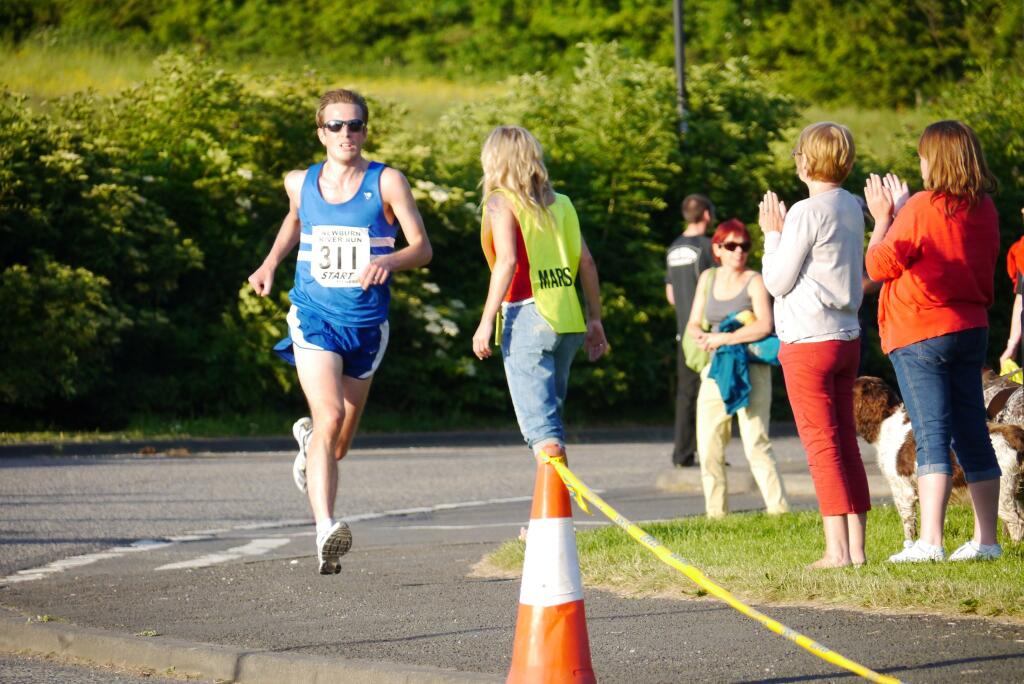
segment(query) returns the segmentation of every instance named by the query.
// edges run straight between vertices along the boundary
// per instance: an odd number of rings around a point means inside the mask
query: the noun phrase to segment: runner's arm
[[[517,263],[516,244],[516,225],[512,208],[508,200],[499,193],[495,193],[488,199],[484,216],[492,235],[495,256],[486,298],[479,325],[472,339],[474,354],[482,360],[491,356],[490,344],[494,333],[494,322],[503,299],[512,281]]]
[[[301,225],[298,213],[299,209],[301,190],[306,171],[295,170],[288,173],[285,178],[284,183],[289,200],[289,210],[284,219],[273,244],[267,256],[261,265],[249,276],[248,281],[257,295],[266,296],[270,294],[276,268],[298,243],[301,230]]]
[[[581,237],[581,254],[578,275],[583,292],[586,309],[587,329],[584,342],[584,346],[590,361],[595,361],[608,351],[608,345],[601,320],[602,310],[599,281],[596,263],[585,241]]]
[[[407,246],[390,254],[373,260],[364,270],[360,277],[360,284],[365,290],[372,285],[385,283],[392,272],[417,268],[430,262],[432,255],[432,249],[419,211],[407,180],[403,174],[397,170],[389,167],[382,172],[380,181],[381,187],[381,198],[386,207],[390,207],[403,232]]]

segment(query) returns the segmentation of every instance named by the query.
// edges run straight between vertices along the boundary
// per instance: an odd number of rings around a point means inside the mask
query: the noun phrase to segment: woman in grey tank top
[[[773,329],[772,309],[768,294],[760,274],[746,266],[752,240],[744,224],[735,218],[719,225],[712,238],[712,254],[719,267],[706,270],[701,274],[688,323],[688,332],[702,348],[712,352],[720,346],[755,342],[769,335]],[[789,511],[768,435],[771,398],[771,371],[769,365],[753,363],[748,367],[750,386],[749,404],[736,412],[746,457],[765,502],[768,513],[777,514]],[[697,443],[707,515],[713,518],[725,516],[728,510],[724,452],[731,435],[732,416],[727,411],[715,379],[708,377],[710,365],[701,374],[702,381],[697,400]],[[733,332],[721,333],[717,327],[728,314],[745,310],[751,311],[756,320]]]
[[[734,312],[748,310],[753,311],[753,302],[748,290],[751,280],[759,274],[755,271],[749,269],[739,273],[739,292],[734,296],[722,300],[716,294],[716,290],[728,292],[733,289],[736,283],[728,282],[730,275],[724,268],[712,274],[703,318],[710,324],[711,332],[719,332],[720,323],[730,314]]]

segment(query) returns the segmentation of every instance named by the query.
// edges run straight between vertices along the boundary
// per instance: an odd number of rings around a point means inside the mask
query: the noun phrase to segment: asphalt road
[[[199,457],[121,456],[0,459],[0,604],[29,619],[38,616],[121,634],[152,634],[151,643],[168,638],[307,657],[327,657],[448,669],[499,679],[507,671],[518,596],[518,580],[474,576],[472,566],[499,543],[515,535],[527,519],[534,472],[529,452],[519,447],[465,448],[357,449],[343,465],[338,515],[350,519],[356,542],[337,577],[316,576],[312,532],[305,501],[290,482],[290,454],[236,454]],[[850,677],[713,600],[628,599],[588,589],[586,605],[595,672],[606,682],[764,682],[833,681]],[[761,607],[763,611],[855,660],[908,681],[1019,681],[1024,655],[1024,627],[979,620],[865,614],[846,611]],[[628,517],[640,521],[700,513],[700,496],[660,493],[652,484],[668,461],[668,444],[616,443],[580,445],[569,450],[572,469]],[[96,682],[89,667],[8,656],[0,658],[0,680]],[[776,439],[779,460],[794,465],[803,457],[796,439]],[[734,496],[734,509],[757,508],[758,496]],[[727,458],[738,466],[744,461],[735,442]],[[578,526],[602,523],[578,516]],[[45,667],[62,668],[52,678]]]

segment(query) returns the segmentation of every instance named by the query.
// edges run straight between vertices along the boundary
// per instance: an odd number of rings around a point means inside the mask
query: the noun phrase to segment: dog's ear
[[[1014,381],[1008,376],[1001,376],[993,370],[987,367],[984,367],[981,374],[983,391],[988,395],[997,391],[1001,388],[1010,387],[1018,387],[1021,385]]]
[[[896,391],[881,379],[877,379],[886,394],[886,400],[889,411],[886,414],[886,418],[894,412],[896,408],[902,405],[902,399]]]
[[[893,391],[880,378],[869,376],[861,376],[855,380],[853,391],[853,398],[855,425],[857,434],[870,443],[877,441],[882,422],[892,413],[899,404],[899,399]]]
[[[1024,453],[1024,429],[1016,425],[989,423],[988,428],[990,433],[998,434],[1003,437],[1012,450],[1017,451],[1019,459]]]

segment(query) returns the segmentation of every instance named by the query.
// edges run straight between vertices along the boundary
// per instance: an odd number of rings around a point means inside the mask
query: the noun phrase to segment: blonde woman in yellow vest
[[[564,431],[561,417],[572,359],[582,344],[591,362],[601,357],[609,349],[601,321],[601,307],[598,276],[595,263],[581,234],[578,217],[569,197],[553,192],[539,143],[524,127],[502,126],[493,130],[484,144],[481,155],[484,193],[481,244],[492,273],[480,323],[473,337],[473,351],[480,360],[490,358],[492,337],[500,344],[510,394],[523,436],[537,456],[543,449],[554,455],[564,453]],[[586,320],[574,285],[578,277],[586,304]]]

